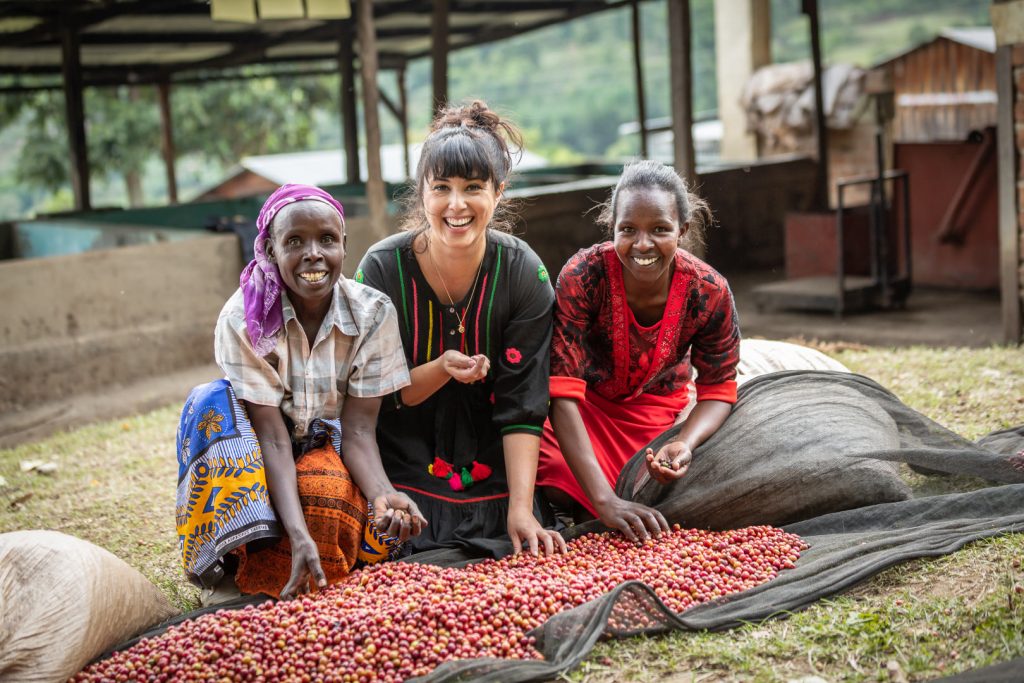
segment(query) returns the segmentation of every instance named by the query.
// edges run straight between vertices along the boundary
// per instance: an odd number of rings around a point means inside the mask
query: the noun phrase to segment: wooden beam
[[[814,195],[814,207],[821,212],[829,209],[829,168],[826,119],[824,109],[822,83],[822,66],[818,6],[817,0],[802,0],[802,12],[807,15],[809,23],[813,70],[815,106],[815,125],[818,169],[817,176],[817,185]]]
[[[161,147],[166,173],[169,203],[174,204],[178,203],[178,193],[175,164],[176,152],[173,137],[173,122],[170,101],[170,83],[164,82],[157,85],[161,128]]]
[[[449,32],[449,0],[434,0],[431,23],[432,33],[431,53],[432,65],[432,110],[435,115],[446,106],[448,99],[448,72]]]
[[[65,28],[62,33],[62,67],[65,101],[65,113],[71,163],[71,180],[76,210],[86,211],[91,209],[89,178],[89,168],[84,118],[83,86],[78,35],[74,28]]]
[[[672,125],[673,135],[673,158],[676,171],[693,185],[696,181],[695,153],[692,132],[693,119],[692,94],[691,37],[690,0],[668,0],[668,12],[670,55],[670,76]]]
[[[388,233],[386,188],[383,180],[380,154],[381,144],[381,135],[378,110],[379,104],[377,81],[378,68],[372,0],[358,0],[357,26],[363,94],[363,111],[366,140],[366,152],[368,176],[366,182],[366,193],[374,239],[383,239]]]
[[[998,232],[999,238],[1001,306],[1004,343],[1019,345],[1022,340],[1022,299],[1020,274],[1022,228],[1019,217],[1024,214],[1024,207],[1017,206],[1018,184],[1023,178],[1018,178],[1018,154],[1015,148],[1014,97],[1015,84],[1013,77],[1012,54],[1014,46],[999,46],[996,52],[998,198]]]
[[[643,77],[642,54],[642,37],[639,0],[632,0],[631,6],[633,54],[637,103],[637,113],[639,125],[640,145],[641,156],[645,159],[649,157],[644,84]]]
[[[340,97],[339,97],[344,149],[346,158],[345,167],[345,178],[347,183],[360,183],[359,147],[357,103],[354,66],[355,56],[353,45],[354,37],[352,21],[348,21],[343,24],[339,44]]]
[[[399,123],[400,123],[404,167],[405,175],[407,179],[412,177],[409,144],[408,105],[406,78],[406,71],[404,66],[396,71],[399,95],[399,103],[401,115]]]

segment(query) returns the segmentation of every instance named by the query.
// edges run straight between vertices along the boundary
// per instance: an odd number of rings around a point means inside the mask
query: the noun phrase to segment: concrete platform
[[[744,337],[841,341],[877,346],[895,347],[915,345],[937,346],[984,347],[1002,343],[1002,325],[998,292],[979,292],[916,287],[911,291],[902,309],[880,310],[846,314],[841,319],[826,311],[774,310],[758,311],[753,292],[754,287],[784,280],[782,270],[775,272],[722,273],[728,278],[736,299],[741,329]]]

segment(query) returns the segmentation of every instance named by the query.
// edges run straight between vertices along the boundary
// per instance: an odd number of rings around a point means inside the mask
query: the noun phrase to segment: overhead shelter
[[[354,63],[360,64],[369,165],[367,189],[370,208],[383,206],[373,195],[383,193],[379,165],[372,162],[381,144],[376,103],[383,103],[407,130],[407,106],[404,90],[404,71],[410,60],[429,57],[433,64],[433,106],[447,100],[447,52],[486,43],[601,11],[631,5],[631,0],[374,0],[53,0],[0,0],[0,94],[45,87],[65,89],[73,186],[78,209],[90,206],[82,92],[86,86],[153,85],[160,89],[164,150],[173,201],[173,132],[166,103],[173,85],[242,75],[242,67],[260,66],[260,74],[341,73],[340,103],[347,160],[347,176],[351,181],[359,178]],[[397,70],[401,94],[397,103],[376,89],[377,69]],[[673,4],[689,9],[687,0],[671,0]],[[682,18],[672,32],[682,29]],[[689,69],[688,54],[682,63]]]

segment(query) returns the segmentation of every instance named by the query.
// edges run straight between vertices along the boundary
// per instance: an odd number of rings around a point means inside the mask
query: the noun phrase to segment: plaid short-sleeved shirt
[[[388,297],[376,290],[350,280],[341,279],[335,284],[333,301],[311,348],[286,294],[282,293],[284,325],[273,352],[262,358],[255,353],[248,336],[241,290],[236,291],[220,313],[215,336],[215,359],[240,399],[256,404],[278,406],[294,423],[294,437],[305,436],[309,423],[315,418],[332,419],[340,416],[346,394],[357,397],[373,397],[387,395],[409,384],[410,378],[399,330],[396,312]]]

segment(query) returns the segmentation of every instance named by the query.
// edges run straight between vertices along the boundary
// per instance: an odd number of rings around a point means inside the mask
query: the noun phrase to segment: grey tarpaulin
[[[1009,532],[1024,532],[1024,471],[1017,455],[1024,446],[1024,429],[1005,430],[975,442],[968,441],[908,407],[871,379],[843,373],[797,371],[775,373],[754,378],[741,387],[736,408],[720,431],[696,452],[691,470],[682,481],[664,489],[650,482],[634,485],[642,465],[640,452],[626,465],[616,490],[655,504],[672,522],[713,528],[773,523],[802,536],[810,545],[793,569],[757,588],[674,615],[668,611],[645,585],[626,583],[596,601],[553,617],[535,633],[545,661],[471,660],[446,663],[420,681],[528,681],[549,679],[582,660],[599,638],[678,629],[719,630],[787,614],[845,590],[891,566],[910,559],[947,554],[976,539]],[[967,492],[915,499],[897,474],[893,461],[910,462],[929,469],[977,476],[1001,484]],[[455,551],[431,554],[430,563],[445,565],[464,563],[467,556]],[[593,522],[570,529],[572,536],[603,529]],[[656,448],[675,432],[675,427],[651,444]]]

